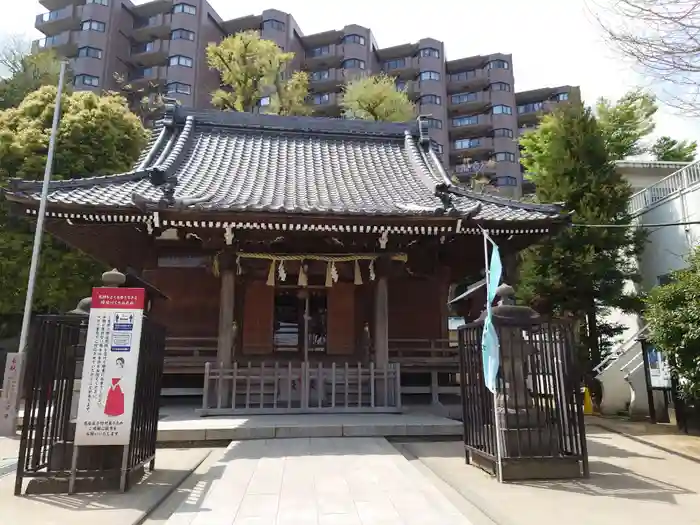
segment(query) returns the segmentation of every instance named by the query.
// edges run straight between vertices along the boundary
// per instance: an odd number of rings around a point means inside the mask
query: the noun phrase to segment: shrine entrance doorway
[[[307,364],[313,357],[326,355],[327,351],[328,301],[325,287],[289,287],[277,287],[274,300],[274,317],[273,352],[300,359]]]

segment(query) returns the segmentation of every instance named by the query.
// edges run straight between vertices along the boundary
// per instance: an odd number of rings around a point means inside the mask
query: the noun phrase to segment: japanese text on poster
[[[133,411],[145,298],[145,290],[136,288],[94,288],[88,327],[78,410],[75,444],[79,446],[96,445],[129,445]]]

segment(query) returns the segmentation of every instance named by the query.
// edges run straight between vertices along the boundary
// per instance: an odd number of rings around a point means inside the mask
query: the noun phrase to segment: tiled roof
[[[418,125],[360,121],[185,110],[179,107],[154,133],[151,142],[131,172],[118,175],[52,182],[48,203],[115,211],[135,208],[134,202],[151,207],[165,206],[206,211],[270,212],[347,215],[403,216],[452,214],[480,221],[538,221],[562,217],[561,209],[555,206],[525,204],[488,195],[474,194],[465,197],[436,193],[437,186],[451,183],[434,153],[420,142]],[[35,182],[13,181],[8,197],[17,201],[37,201],[40,197],[40,185]],[[164,197],[163,186],[154,186],[165,177],[175,181],[169,203]]]

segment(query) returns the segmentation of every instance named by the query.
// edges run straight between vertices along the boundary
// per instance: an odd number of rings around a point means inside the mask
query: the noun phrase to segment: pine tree
[[[523,164],[536,186],[537,197],[540,202],[559,202],[572,212],[573,226],[523,253],[519,287],[520,297],[540,311],[581,321],[583,342],[589,350],[590,365],[594,366],[601,361],[599,318],[601,308],[618,307],[628,311],[642,307],[637,297],[625,294],[625,281],[639,279],[634,262],[643,247],[643,238],[638,230],[623,227],[603,228],[576,226],[601,224],[624,226],[630,224],[628,202],[632,192],[629,184],[616,170],[606,144],[605,136],[591,110],[580,105],[568,105],[543,118],[538,129],[521,138]]]

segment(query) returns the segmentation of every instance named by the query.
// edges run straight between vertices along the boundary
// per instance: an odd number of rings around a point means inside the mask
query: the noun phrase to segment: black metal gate
[[[71,416],[71,411],[75,412],[74,385],[82,370],[88,321],[88,317],[77,315],[42,315],[34,318],[27,351],[23,381],[24,409],[15,490],[16,495],[21,494],[25,478],[47,478],[67,482],[71,478],[75,422]],[[120,461],[121,455],[114,461],[115,449],[124,447],[83,447],[91,452],[73,473],[75,479],[106,480],[102,487],[111,487],[109,481],[122,478],[120,488],[124,491],[131,474],[147,463],[154,467],[160,391],[165,343],[165,331],[144,317],[136,385],[130,444],[125,465]]]
[[[482,346],[483,320],[460,327],[459,333],[460,357],[460,379],[466,460],[498,476],[503,480],[561,478],[588,476],[588,467],[580,376],[573,344],[573,330],[569,323],[557,321],[541,322],[524,326],[494,321],[500,344],[500,363],[496,396],[485,386],[483,368]]]

